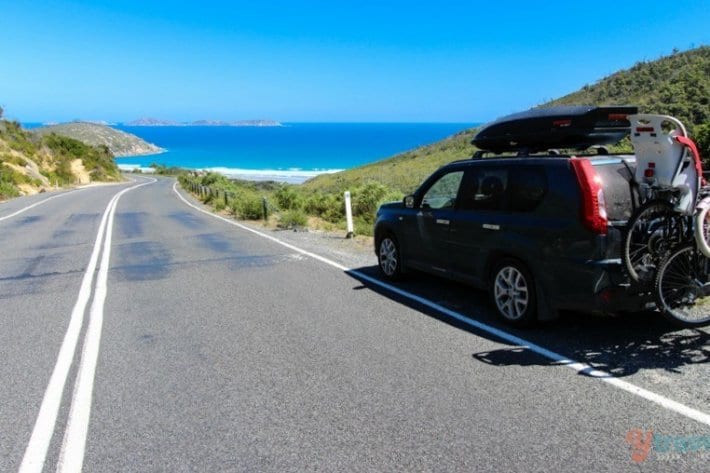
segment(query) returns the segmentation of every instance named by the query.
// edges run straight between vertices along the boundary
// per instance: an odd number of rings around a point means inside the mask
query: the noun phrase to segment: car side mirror
[[[413,208],[414,206],[414,202],[415,200],[413,195],[408,195],[404,197],[403,201],[406,208]]]

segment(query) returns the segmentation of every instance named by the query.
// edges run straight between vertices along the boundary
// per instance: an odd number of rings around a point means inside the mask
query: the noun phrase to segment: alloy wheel
[[[524,275],[516,268],[511,266],[505,266],[497,273],[494,284],[494,299],[500,313],[506,318],[510,320],[516,320],[521,318],[525,313],[530,302],[530,297],[528,285]]]

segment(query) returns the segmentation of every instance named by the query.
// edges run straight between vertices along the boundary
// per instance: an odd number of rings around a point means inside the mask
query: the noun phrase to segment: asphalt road
[[[496,325],[483,292],[420,275],[398,286],[399,294],[377,284],[375,269],[367,265],[353,272],[317,259],[299,249],[338,260],[312,241],[300,246],[290,235],[268,234],[295,246],[287,246],[202,213],[183,202],[173,190],[173,180],[136,178],[136,182],[12,200],[0,207],[0,471],[155,471],[706,471],[710,455],[709,338],[707,330],[678,331],[649,314],[607,320],[569,313],[557,324],[517,333]],[[534,344],[614,375],[612,383],[580,372],[473,325],[466,320],[501,328]],[[632,461],[632,452],[642,453],[652,431],[656,442],[642,461]],[[64,376],[57,375],[63,348],[67,355]]]

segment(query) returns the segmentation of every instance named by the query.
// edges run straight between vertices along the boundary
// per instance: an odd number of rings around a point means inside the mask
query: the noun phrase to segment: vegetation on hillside
[[[410,193],[429,175],[435,170],[445,164],[455,160],[471,157],[476,149],[471,143],[476,130],[472,129],[462,131],[441,141],[399,154],[394,157],[337,173],[320,175],[304,183],[303,187],[310,191],[338,192],[370,182],[377,182],[402,193]]]
[[[344,197],[343,193],[317,190],[310,190],[298,185],[269,182],[256,182],[231,180],[215,172],[197,176],[192,173],[184,172],[179,178],[182,187],[189,190],[193,189],[193,185],[208,187],[211,191],[205,194],[195,193],[204,203],[210,204],[218,211],[225,211],[237,218],[248,220],[261,220],[264,216],[263,206],[266,199],[267,213],[278,227],[285,229],[303,227],[310,223],[325,229],[345,229]],[[380,203],[401,200],[404,194],[375,181],[369,182],[350,188],[355,229],[358,235],[371,235],[376,211]]]
[[[575,105],[638,105],[643,113],[660,113],[678,117],[687,127],[699,146],[701,155],[710,165],[710,47],[704,46],[685,52],[675,52],[671,55],[658,60],[641,62],[629,69],[618,72],[574,93],[540,106]],[[433,144],[400,154],[394,157],[338,173],[318,176],[302,186],[309,191],[339,192],[372,181],[381,183],[390,188],[405,193],[411,192],[427,175],[440,166],[453,160],[465,158],[472,155],[476,149],[469,143],[477,130],[467,130]],[[628,151],[631,145],[627,140],[613,151]]]
[[[641,112],[671,115],[681,120],[688,128],[690,133],[699,143],[702,155],[706,161],[710,161],[710,147],[708,140],[710,121],[710,46],[705,46],[684,52],[675,51],[672,55],[653,61],[641,61],[628,70],[624,70],[602,79],[593,85],[585,85],[581,90],[544,104],[543,106],[582,104],[604,105],[617,104],[638,105]]]
[[[74,122],[62,124],[42,127],[31,131],[44,136],[52,134],[60,135],[75,139],[91,146],[106,146],[114,156],[133,156],[157,154],[164,151],[162,148],[147,142],[137,136],[103,125],[93,123],[81,122]]]
[[[470,157],[476,149],[470,142],[476,130],[465,130],[441,141],[400,154],[392,158],[334,174],[323,174],[301,185],[254,182],[231,180],[214,172],[199,176],[186,172],[179,177],[182,187],[190,189],[192,184],[209,187],[214,192],[199,196],[203,202],[210,204],[220,211],[227,211],[237,218],[256,220],[263,219],[263,197],[267,200],[269,213],[274,215],[278,226],[283,228],[302,227],[309,221],[327,229],[345,229],[344,191],[350,191],[355,228],[355,234],[371,236],[376,212],[379,205],[385,202],[400,201],[404,195],[413,192],[423,179],[439,167],[451,161]],[[223,197],[225,192],[228,196],[226,205]]]
[[[202,199],[222,210],[228,210],[238,218],[262,219],[262,197],[266,197],[272,211],[277,212],[279,224],[285,227],[301,224],[311,218],[344,228],[344,191],[349,190],[352,195],[357,234],[371,234],[376,209],[382,202],[400,200],[403,195],[410,193],[437,168],[449,162],[470,157],[477,149],[470,143],[477,130],[469,129],[435,143],[399,154],[394,157],[334,174],[321,175],[301,185],[269,185],[231,181],[218,175],[195,176],[185,175],[180,178],[186,188],[192,183],[234,193],[237,198],[225,208],[224,202],[210,193]],[[669,114],[680,118],[687,126],[706,160],[710,160],[710,47],[702,47],[695,50],[679,53],[651,62],[642,62],[627,70],[619,72],[575,93],[542,105],[541,107],[567,104],[590,105],[639,105],[641,112]],[[628,138],[612,148],[612,152],[627,152],[632,150]]]
[[[88,173],[91,180],[108,181],[121,180],[120,173],[108,148],[104,146],[93,147],[76,140],[55,134],[40,136],[23,129],[18,122],[0,120],[0,199],[12,197],[27,193],[42,191],[54,186],[70,185],[80,182],[79,171]]]

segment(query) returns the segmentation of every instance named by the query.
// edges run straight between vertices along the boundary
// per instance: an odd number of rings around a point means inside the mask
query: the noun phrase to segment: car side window
[[[421,207],[432,209],[442,209],[455,208],[456,199],[463,176],[463,171],[456,171],[444,175],[431,185],[422,198]]]
[[[514,212],[529,212],[535,209],[543,199],[548,190],[548,186],[547,177],[544,169],[540,166],[523,166],[517,168],[511,169],[510,176],[510,210]]]
[[[500,167],[495,167],[477,166],[466,171],[466,176],[461,191],[459,208],[463,210],[490,211],[496,211],[503,210],[505,203],[506,191],[508,187],[508,172],[506,168]]]

